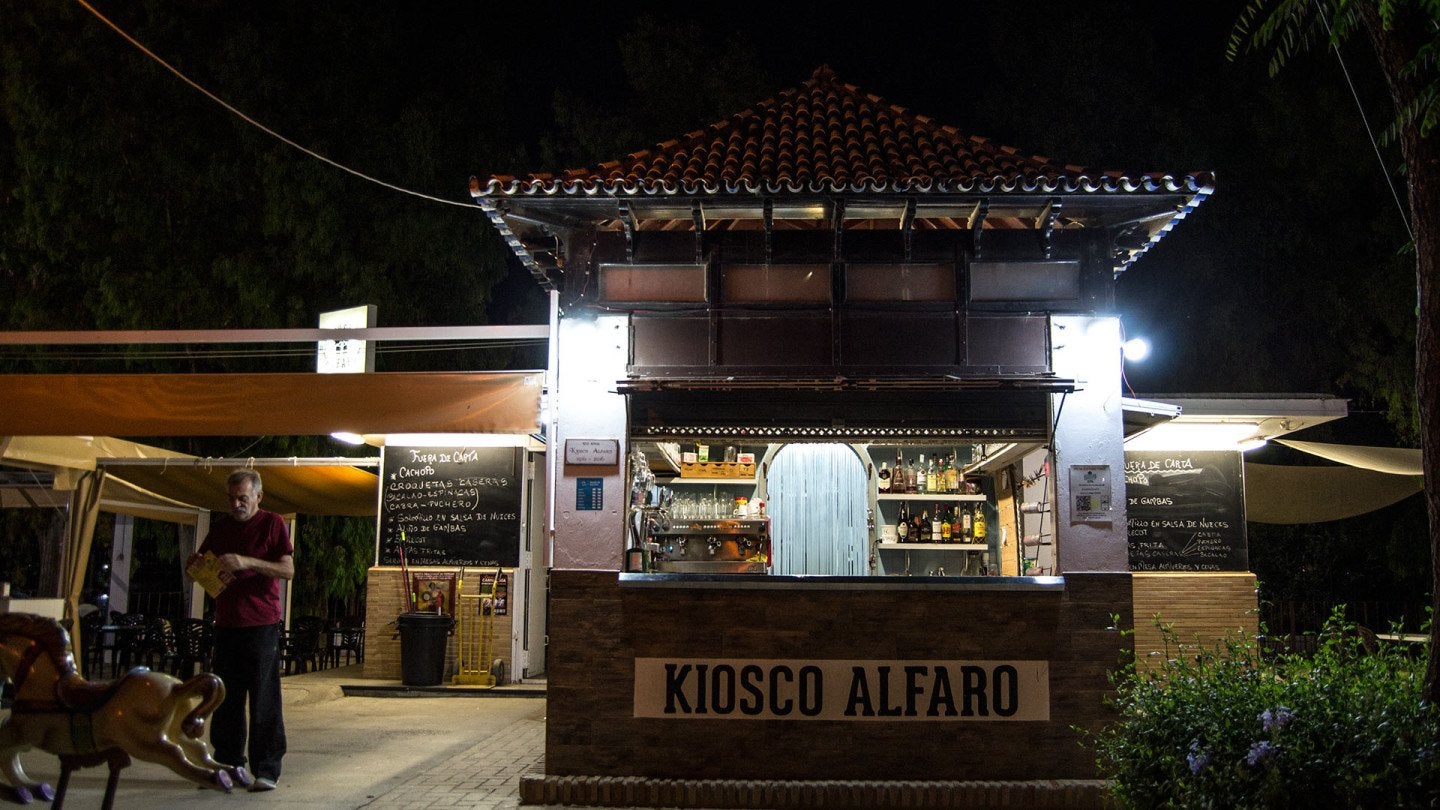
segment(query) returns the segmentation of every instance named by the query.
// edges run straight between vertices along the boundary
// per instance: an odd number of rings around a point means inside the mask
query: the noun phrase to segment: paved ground
[[[518,806],[518,777],[542,760],[546,701],[541,697],[355,697],[343,695],[341,684],[377,684],[360,679],[358,665],[282,679],[289,747],[278,789],[261,795],[237,792],[228,795],[199,789],[160,766],[138,761],[122,773],[115,807],[160,810],[171,808],[307,807],[317,810],[453,807],[493,810]],[[101,766],[74,774],[64,805],[69,810],[100,808],[107,770]],[[58,780],[58,760],[42,751],[31,751],[21,758],[31,778]]]

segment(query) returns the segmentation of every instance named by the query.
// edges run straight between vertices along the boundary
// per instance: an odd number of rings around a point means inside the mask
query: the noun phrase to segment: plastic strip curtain
[[[767,479],[775,561],[772,573],[786,575],[863,575],[869,572],[866,550],[867,529],[865,517],[867,484],[864,465],[853,449],[843,444],[797,444],[785,447],[775,454]]]

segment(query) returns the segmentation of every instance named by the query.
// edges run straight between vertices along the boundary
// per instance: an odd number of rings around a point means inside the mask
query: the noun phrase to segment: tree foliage
[[[1440,144],[1431,133],[1440,83],[1440,65],[1436,58],[1440,40],[1440,3],[1433,0],[1334,0],[1328,4],[1297,0],[1253,0],[1242,14],[1231,40],[1232,54],[1243,44],[1269,49],[1271,72],[1278,72],[1297,52],[1323,45],[1337,49],[1352,37],[1362,37],[1371,44],[1394,106],[1393,136],[1399,142],[1405,162],[1410,219],[1416,259],[1417,327],[1415,346],[1416,409],[1423,461],[1431,554],[1431,592],[1433,612],[1440,613],[1440,325],[1440,230],[1435,223],[1440,214]],[[1440,704],[1440,625],[1433,626],[1424,691],[1431,703]]]

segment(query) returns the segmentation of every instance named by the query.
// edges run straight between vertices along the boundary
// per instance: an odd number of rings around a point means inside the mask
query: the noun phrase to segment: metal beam
[[[0,345],[107,345],[237,343],[306,343],[330,340],[417,341],[547,341],[550,334],[548,325],[478,325],[473,326],[387,327],[332,329],[307,328],[299,329],[149,330],[34,331],[0,331]]]
[[[978,203],[974,212],[971,217],[970,228],[972,232],[972,242],[975,259],[981,258],[981,237],[983,230],[983,225],[989,211],[989,198],[982,198]]]
[[[695,264],[704,264],[703,238],[705,227],[705,216],[702,203],[695,199],[692,203],[692,217],[695,229]]]
[[[632,209],[627,201],[622,200],[618,204],[619,217],[623,230],[625,245],[626,263],[634,263],[634,250],[635,232],[638,228]]]
[[[773,252],[772,248],[774,221],[774,203],[772,198],[766,197],[763,203],[764,241],[764,260],[766,264],[771,264]]]
[[[1035,222],[1035,226],[1040,232],[1042,249],[1045,259],[1050,259],[1052,255],[1052,234],[1063,203],[1059,197],[1051,197]]]
[[[225,458],[205,457],[183,458],[95,458],[96,466],[113,466],[177,468],[187,466],[215,467],[225,465],[263,467],[378,467],[382,459],[378,457],[299,457]]]
[[[905,200],[905,205],[899,225],[903,235],[903,243],[904,259],[907,263],[912,259],[913,247],[913,224],[916,211],[916,201],[913,197]]]

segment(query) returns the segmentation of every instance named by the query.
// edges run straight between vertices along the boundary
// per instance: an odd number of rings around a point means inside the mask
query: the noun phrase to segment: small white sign
[[[356,373],[373,372],[375,350],[368,340],[323,340],[318,342],[317,357],[317,373]],[[320,313],[318,326],[322,329],[343,329],[370,328],[375,325],[377,309],[375,305],[363,305],[346,309]]]
[[[619,464],[619,454],[618,439],[565,439],[565,463],[570,465],[615,466]]]
[[[1071,510],[1071,523],[1107,523],[1112,521],[1111,510],[1111,471],[1107,465],[1071,465],[1070,470]]]

